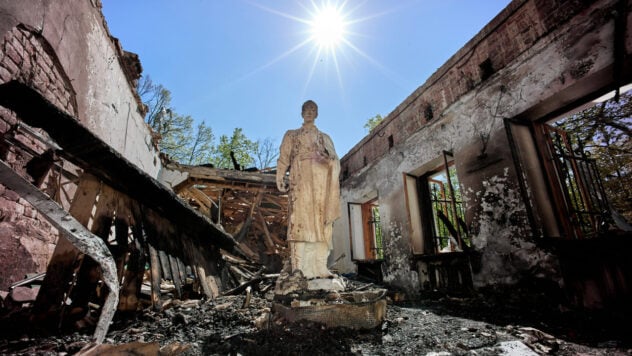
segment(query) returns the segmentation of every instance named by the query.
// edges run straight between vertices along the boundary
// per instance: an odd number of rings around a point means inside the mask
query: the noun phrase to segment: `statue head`
[[[318,108],[317,104],[313,101],[311,100],[307,100],[302,106],[302,118],[303,116],[305,122],[313,122],[316,118],[318,115]]]

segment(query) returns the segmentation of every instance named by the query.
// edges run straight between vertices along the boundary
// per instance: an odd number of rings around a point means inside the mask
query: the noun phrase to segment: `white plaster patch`
[[[534,273],[538,276],[559,279],[559,269],[556,258],[536,246],[533,242],[525,240],[523,236],[529,236],[524,205],[518,190],[509,183],[508,168],[505,168],[503,176],[494,176],[483,181],[483,190],[476,193],[475,201],[479,204],[481,209],[477,221],[479,228],[478,234],[472,238],[472,243],[476,250],[483,254],[481,270],[474,275],[474,284],[478,286],[498,283],[507,284],[516,283],[522,272]]]

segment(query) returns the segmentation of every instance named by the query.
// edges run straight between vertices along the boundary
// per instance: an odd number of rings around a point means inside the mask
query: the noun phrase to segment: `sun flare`
[[[291,20],[306,25],[305,32],[307,36],[304,40],[286,50],[278,56],[254,71],[250,75],[273,65],[305,48],[309,48],[309,55],[313,58],[311,67],[307,72],[307,77],[304,87],[304,91],[308,87],[317,70],[334,70],[341,90],[343,89],[342,71],[340,59],[351,61],[354,54],[368,61],[377,67],[383,69],[381,65],[355,45],[350,37],[359,35],[354,31],[349,29],[350,27],[383,15],[383,13],[361,17],[358,17],[358,11],[365,2],[354,3],[353,7],[349,8],[350,0],[300,0],[295,2],[306,11],[304,16],[284,12],[256,3],[252,4],[268,12]]]
[[[312,20],[310,22],[312,39],[322,48],[333,49],[339,46],[342,41],[344,41],[346,23],[340,8],[329,5],[325,7],[317,9]]]

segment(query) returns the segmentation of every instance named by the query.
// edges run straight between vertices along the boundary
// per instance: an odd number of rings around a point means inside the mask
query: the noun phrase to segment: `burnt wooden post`
[[[163,278],[171,280],[173,280],[170,266],[169,265],[169,261],[166,253],[162,250],[158,250],[158,254]]]
[[[276,248],[274,242],[273,242],[264,217],[260,211],[258,211],[258,217],[260,221],[262,231],[264,232],[264,237],[263,241],[265,245],[267,250],[266,253],[271,254],[276,253]]]
[[[103,240],[95,236],[89,231],[77,220],[56,203],[38,189],[16,173],[4,162],[0,162],[0,179],[4,185],[13,190],[32,205],[54,226],[59,230],[60,234],[75,246],[80,252],[89,256],[101,266],[103,280],[109,290],[94,334],[97,343],[101,343],[105,338],[118,303],[118,296],[119,290],[116,267],[113,257]]]
[[[47,272],[34,306],[33,313],[36,319],[43,319],[55,315],[57,327],[63,322],[63,312],[66,300],[70,296],[77,281],[77,276],[85,255],[61,233],[59,239],[47,268]],[[93,176],[85,173],[81,178],[69,212],[78,222],[85,226],[89,223],[96,198],[100,191],[100,182]]]
[[[205,269],[201,266],[195,266],[198,274],[198,278],[201,285],[205,294],[209,299],[213,299],[219,296],[219,289],[215,280],[213,276],[207,276]]]
[[[160,289],[161,278],[160,267],[159,255],[157,250],[150,244],[148,244],[148,248],[150,253],[150,264],[151,286],[151,299],[154,310],[159,311],[162,309]]]
[[[172,280],[176,289],[177,295],[178,298],[182,298],[182,281],[180,273],[178,269],[178,263],[176,258],[171,255],[168,256],[168,257],[171,270]]]

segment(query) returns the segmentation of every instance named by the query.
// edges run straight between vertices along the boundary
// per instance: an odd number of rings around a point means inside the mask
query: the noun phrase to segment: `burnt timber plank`
[[[61,233],[47,268],[47,272],[36,300],[33,311],[37,318],[45,318],[50,315],[58,314],[61,320],[61,311],[65,307],[64,296],[71,293],[75,282],[74,277],[82,263],[84,255]],[[89,174],[84,174],[79,183],[75,197],[68,212],[81,224],[87,226],[92,213],[92,209],[100,189],[100,182],[93,176]],[[58,325],[60,320],[55,320],[54,323]]]
[[[196,178],[206,180],[227,181],[232,182],[251,183],[259,186],[264,185],[276,187],[276,178],[275,174],[268,174],[235,170],[224,169],[196,166],[185,165],[174,163],[166,164],[166,168],[173,169],[188,173],[190,178]]]
[[[182,298],[182,282],[178,267],[177,259],[174,257],[170,255],[168,255],[169,263],[171,271],[172,279],[172,280],[176,289],[177,295],[178,298]]]
[[[151,300],[154,311],[161,311],[162,307],[161,296],[160,292],[161,276],[161,270],[160,265],[159,254],[155,247],[148,245],[149,250],[150,254],[150,265],[151,287]]]
[[[81,252],[89,256],[99,264],[104,282],[110,291],[104,303],[94,335],[97,343],[103,342],[116,309],[119,299],[119,290],[116,267],[113,257],[105,243],[101,238],[97,237],[88,230],[79,222],[54,201],[16,173],[4,162],[0,160],[0,180],[6,186],[17,193],[34,207],[63,235]]]
[[[192,209],[179,199],[175,193],[165,187],[155,179],[142,171],[85,127],[75,118],[60,110],[35,90],[16,80],[0,85],[0,105],[14,111],[18,117],[29,125],[44,129],[57,144],[64,150],[60,153],[70,161],[103,180],[109,185],[143,204],[148,206],[170,220],[200,244],[207,244],[209,239],[217,246],[232,251],[235,243],[232,237],[213,224],[211,220]]]

